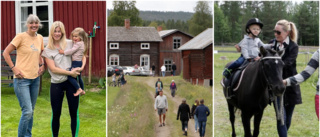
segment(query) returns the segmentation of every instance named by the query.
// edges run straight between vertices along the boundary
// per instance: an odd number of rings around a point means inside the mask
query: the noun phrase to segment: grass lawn
[[[97,88],[93,85],[95,85],[97,80],[93,80],[91,87],[90,85],[85,85],[86,95],[80,97],[80,106],[79,110],[80,122],[79,136],[95,136],[102,137],[106,136],[106,90]],[[6,137],[10,137],[17,136],[18,125],[21,114],[20,106],[14,92],[13,87],[2,86],[1,89],[1,136]],[[51,136],[51,111],[49,91],[50,87],[50,75],[46,72],[43,77],[42,84],[42,89],[41,93],[38,97],[34,113],[34,122],[32,131],[33,137],[38,137]],[[60,128],[59,135],[63,137],[68,137],[72,136],[70,126],[70,118],[69,114],[67,101],[66,97],[64,97],[61,116],[60,121]],[[84,83],[86,83],[87,79],[84,79]],[[90,92],[94,90],[96,92]]]
[[[318,70],[312,77],[305,82],[300,85],[302,97],[302,104],[296,105],[293,115],[290,129],[288,133],[289,137],[297,136],[312,137],[319,137],[319,122],[316,115],[314,105],[314,98],[316,91],[315,86],[318,79]],[[231,129],[231,125],[229,121],[229,113],[227,107],[227,103],[224,97],[222,87],[220,84],[220,80],[222,79],[222,74],[224,66],[229,62],[237,59],[240,55],[240,53],[219,53],[214,55],[214,99],[215,110],[214,119],[215,123],[214,132],[215,136],[224,137],[231,136],[232,131]],[[278,136],[277,132],[276,123],[276,118],[273,106],[268,105],[264,111],[264,115],[261,122],[260,128],[260,132],[259,136],[263,137]],[[307,56],[304,54],[299,54],[297,61],[297,69],[300,73],[305,67],[311,55]],[[236,113],[235,129],[238,136],[244,136],[243,127],[241,121],[241,113]],[[221,60],[220,57],[225,56],[228,60]],[[251,128],[253,131],[253,121],[251,124]],[[317,49],[313,49],[312,53],[313,52]],[[215,48],[216,50],[220,48]]]
[[[154,136],[153,128],[155,116],[154,115],[153,104],[153,100],[149,96],[148,89],[147,85],[144,85],[137,81],[133,80],[135,78],[128,76],[125,77],[128,82],[125,86],[121,87],[114,87],[108,86],[108,136],[114,137],[133,136],[140,137],[144,136],[148,137]]]

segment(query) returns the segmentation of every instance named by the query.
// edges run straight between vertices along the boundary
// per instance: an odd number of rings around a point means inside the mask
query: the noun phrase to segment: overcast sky
[[[146,11],[146,10],[151,11],[179,11],[190,12],[194,12],[194,7],[196,6],[197,2],[197,0],[184,0],[186,1],[178,0],[173,0],[151,1],[147,1],[137,0],[136,2],[136,6],[139,10]],[[112,1],[107,1],[107,9],[113,9]],[[211,9],[212,7],[212,2],[210,5]]]

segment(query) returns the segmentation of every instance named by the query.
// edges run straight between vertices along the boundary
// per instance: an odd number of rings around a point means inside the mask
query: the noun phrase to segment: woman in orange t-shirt
[[[21,108],[22,114],[19,124],[18,129],[18,137],[27,136],[32,136],[31,132],[33,123],[33,115],[34,109],[38,95],[40,82],[39,76],[44,72],[44,63],[42,58],[40,55],[44,48],[43,37],[39,34],[37,34],[38,29],[42,27],[39,18],[35,15],[30,14],[27,19],[26,23],[27,31],[17,34],[11,42],[5,49],[3,53],[6,62],[14,73],[14,90],[19,102]],[[14,65],[11,59],[9,54],[16,49],[17,54],[16,62]]]

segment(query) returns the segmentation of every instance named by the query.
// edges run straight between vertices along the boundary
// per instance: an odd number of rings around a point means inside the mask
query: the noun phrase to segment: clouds
[[[194,7],[196,6],[197,2],[198,1],[182,1],[172,0],[170,1],[138,1],[136,2],[136,6],[139,10],[146,11],[146,10],[151,11],[175,11],[194,12]],[[108,1],[107,2],[107,8],[109,9],[113,9],[113,7],[112,2]]]

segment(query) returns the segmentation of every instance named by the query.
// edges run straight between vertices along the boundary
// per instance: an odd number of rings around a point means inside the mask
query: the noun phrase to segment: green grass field
[[[96,86],[92,86],[86,85],[85,87],[86,91],[86,95],[80,97],[80,107],[79,111],[80,119],[80,125],[79,136],[84,137],[95,136],[102,137],[106,136],[106,90],[96,88]],[[13,87],[2,86],[1,89],[1,136],[6,137],[12,137],[17,136],[18,125],[21,114],[20,106],[14,92]],[[46,137],[51,136],[51,111],[49,91],[50,87],[50,77],[48,73],[45,73],[43,77],[43,88],[40,95],[38,97],[34,113],[34,123],[33,127],[32,132],[33,137]],[[63,101],[62,113],[60,120],[60,130],[59,135],[63,137],[68,137],[72,136],[70,126],[70,118],[69,114],[67,101],[66,96]],[[93,85],[97,85],[96,80],[93,80]],[[91,92],[94,88],[96,92]],[[87,79],[84,79],[85,84],[86,83]]]
[[[319,122],[316,115],[314,105],[314,98],[316,91],[315,86],[318,79],[318,70],[312,77],[305,82],[300,85],[302,97],[303,104],[296,105],[293,115],[290,129],[288,133],[288,137],[319,137]],[[240,53],[219,53],[214,55],[214,103],[215,107],[214,122],[214,135],[220,137],[226,137],[231,136],[231,125],[229,121],[229,113],[227,108],[227,104],[223,94],[222,86],[220,85],[220,81],[222,78],[222,74],[224,66],[229,62],[237,59],[240,55]],[[273,106],[268,105],[264,111],[264,115],[261,122],[260,128],[260,132],[259,136],[264,137],[278,136],[277,132],[276,123],[276,119],[274,110]],[[300,73],[305,67],[311,56],[312,55],[300,54],[299,53],[297,61],[297,69]],[[244,136],[243,127],[241,121],[241,113],[236,113],[236,118],[235,127],[237,136]],[[226,60],[221,60],[222,55],[228,59]],[[312,47],[312,50],[308,49],[308,50],[313,52],[317,49]],[[213,50],[221,50],[221,46],[216,48]],[[229,47],[228,50],[236,50],[232,47]],[[253,131],[253,122],[250,127]]]
[[[108,136],[114,137],[133,136],[138,136],[136,137],[145,136],[154,136],[153,127],[154,123],[153,119],[155,119],[153,107],[153,102],[151,98],[149,98],[148,88],[147,86],[133,80],[132,77],[127,76],[126,78],[128,82],[125,86],[121,87],[114,87],[108,86]]]

